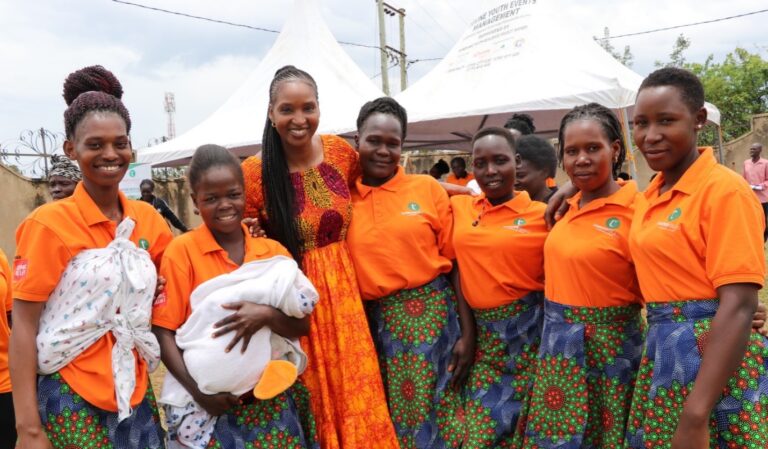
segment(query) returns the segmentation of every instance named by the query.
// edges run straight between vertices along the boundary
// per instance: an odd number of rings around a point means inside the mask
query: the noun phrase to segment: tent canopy
[[[513,112],[524,112],[533,116],[538,134],[555,135],[564,112],[576,106],[596,102],[616,110],[633,106],[642,77],[614,59],[590,37],[575,30],[572,23],[563,23],[557,6],[562,0],[485,0],[481,5],[481,10],[460,39],[443,60],[430,72],[396,97],[409,113],[409,134],[405,145],[411,148],[434,147],[465,147],[473,134],[484,126],[502,126]],[[710,120],[719,123],[719,111],[710,106]]]
[[[349,131],[354,128],[358,110],[363,103],[384,95],[344,51],[337,42],[323,20],[315,0],[295,0],[292,12],[271,49],[241,87],[216,111],[200,124],[174,139],[159,145],[138,150],[138,161],[156,166],[174,166],[187,164],[197,146],[213,143],[225,146],[240,156],[255,154],[261,141],[269,103],[269,86],[274,74],[280,67],[290,64],[310,73],[318,83],[321,114],[319,132],[336,134]]]

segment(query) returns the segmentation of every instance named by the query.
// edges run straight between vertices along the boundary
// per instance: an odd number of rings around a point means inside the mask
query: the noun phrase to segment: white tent
[[[354,129],[358,110],[363,103],[384,95],[343,50],[337,42],[323,20],[314,0],[295,0],[293,9],[273,46],[247,80],[220,108],[204,121],[189,131],[165,143],[138,151],[138,162],[156,165],[169,166],[186,164],[196,148],[202,144],[215,143],[231,149],[238,155],[255,154],[261,141],[268,105],[268,88],[276,70],[285,65],[290,64],[307,71],[314,77],[318,85],[321,108],[320,133],[342,133]],[[204,85],[200,92],[204,95]]]
[[[407,147],[446,147],[467,148],[472,135],[484,126],[502,126],[513,112],[524,112],[533,116],[538,133],[552,135],[556,133],[561,118],[568,109],[590,102],[597,102],[618,111],[632,106],[642,77],[615,60],[590,37],[579,32],[578,27],[564,21],[556,6],[564,0],[487,0],[481,3],[482,9],[458,42],[434,69],[396,97],[409,113],[409,123]],[[719,110],[710,106],[710,120],[719,123]]]

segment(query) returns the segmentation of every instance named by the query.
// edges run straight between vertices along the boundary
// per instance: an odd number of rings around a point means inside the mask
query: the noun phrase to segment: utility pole
[[[382,86],[385,94],[390,95],[389,84],[388,67],[387,63],[391,55],[397,55],[398,64],[400,65],[400,91],[405,90],[407,86],[407,65],[405,39],[405,10],[402,8],[396,8],[382,0],[376,0],[378,8],[379,30],[381,53],[381,66]],[[385,27],[385,15],[393,16],[398,15],[399,23],[399,49],[387,45]]]
[[[382,89],[386,95],[390,95],[388,73],[388,61],[385,25],[384,16],[385,13],[384,8],[384,0],[377,0],[379,29],[379,35],[381,54],[381,67]]]
[[[397,10],[399,17],[399,23],[400,61],[400,72],[401,92],[407,88],[407,63],[406,58],[405,35],[405,9],[401,8]]]

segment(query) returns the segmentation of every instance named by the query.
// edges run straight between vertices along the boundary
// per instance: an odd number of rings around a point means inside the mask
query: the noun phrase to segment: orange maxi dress
[[[354,269],[345,240],[352,213],[349,185],[358,170],[357,152],[344,140],[338,136],[322,135],[324,161],[316,167],[290,175],[296,192],[295,205],[298,210],[298,226],[304,249],[303,270],[320,294],[320,300],[310,318],[310,334],[300,342],[310,361],[302,377],[311,395],[312,408],[322,449],[399,448],[387,406],[376,354],[360,296]],[[246,195],[246,215],[268,222],[265,212],[260,159],[254,156],[245,160],[242,165],[245,177]]]

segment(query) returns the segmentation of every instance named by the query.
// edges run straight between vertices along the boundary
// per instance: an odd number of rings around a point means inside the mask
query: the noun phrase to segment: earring
[[[271,126],[274,128],[276,128],[276,126],[274,122],[271,122]]]

